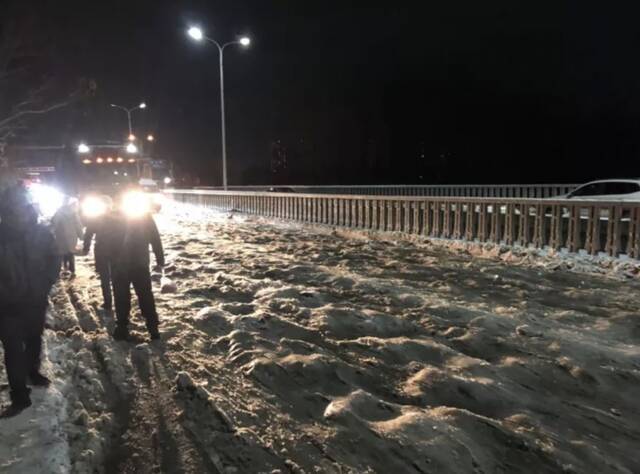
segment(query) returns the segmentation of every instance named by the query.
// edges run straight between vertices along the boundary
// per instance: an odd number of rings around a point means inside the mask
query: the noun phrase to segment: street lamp
[[[194,26],[190,28],[189,27],[188,33],[191,38],[197,41],[198,41],[202,40],[204,36],[202,30],[199,28]]]
[[[150,134],[147,137],[147,141],[152,142],[156,139],[155,138],[154,135]]]
[[[90,150],[89,146],[84,143],[80,143],[78,147],[78,153],[85,154],[90,152]]]
[[[221,125],[222,147],[223,175],[223,189],[227,191],[227,166],[226,143],[225,103],[224,100],[224,68],[223,61],[224,51],[227,46],[234,45],[240,45],[247,48],[251,43],[250,37],[242,37],[235,41],[228,42],[222,45],[215,40],[206,36],[199,27],[193,26],[188,29],[187,34],[194,40],[199,42],[205,40],[213,44],[218,48],[219,54],[220,86],[221,108]]]
[[[126,108],[126,107],[114,104],[110,104],[111,107],[117,108],[122,110],[126,112],[127,114],[128,119],[129,137],[133,136],[132,129],[131,113],[135,110],[140,109],[144,109],[146,108],[146,104],[145,102],[141,102],[140,104],[134,107],[130,108]]]
[[[134,154],[138,152],[138,150],[137,146],[133,143],[129,143],[126,147],[126,151],[129,153]]]

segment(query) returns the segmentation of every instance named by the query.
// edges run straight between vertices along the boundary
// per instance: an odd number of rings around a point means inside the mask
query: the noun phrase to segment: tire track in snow
[[[111,420],[109,442],[101,461],[96,459],[95,467],[99,472],[120,473],[174,472],[179,473],[221,473],[244,472],[234,467],[235,464],[269,465],[259,459],[273,458],[272,464],[285,468],[283,472],[287,472],[286,466],[261,446],[247,448],[245,438],[237,435],[232,427],[222,425],[217,421],[215,403],[211,398],[188,390],[179,389],[175,382],[178,372],[184,368],[184,364],[176,364],[175,354],[164,342],[145,343],[146,332],[141,317],[136,317],[137,307],[132,308],[132,332],[135,342],[116,342],[109,337],[114,325],[113,316],[96,309],[99,299],[99,286],[89,277],[86,263],[79,261],[79,277],[66,290],[66,294],[82,332],[82,345],[91,350],[99,371]]]

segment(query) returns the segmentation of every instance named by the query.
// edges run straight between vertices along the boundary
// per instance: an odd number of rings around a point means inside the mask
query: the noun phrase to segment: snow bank
[[[44,346],[43,372],[55,382],[47,389],[34,389],[32,393],[33,406],[16,417],[0,421],[0,472],[11,474],[40,474],[69,472],[71,466],[69,447],[65,431],[69,409],[65,394],[68,390],[68,375],[60,358],[64,343],[53,331],[45,331]],[[6,384],[6,376],[3,369],[0,373],[1,383]],[[8,389],[3,392],[2,400],[8,404]]]

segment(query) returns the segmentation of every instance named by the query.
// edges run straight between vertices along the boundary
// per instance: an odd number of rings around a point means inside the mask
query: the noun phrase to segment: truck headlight
[[[125,215],[131,218],[138,218],[148,214],[151,210],[151,203],[148,195],[145,193],[137,191],[130,191],[123,195],[121,204],[121,208]]]
[[[93,219],[99,217],[103,215],[107,212],[107,205],[104,200],[96,196],[87,196],[82,202],[81,207],[82,215],[88,218]]]

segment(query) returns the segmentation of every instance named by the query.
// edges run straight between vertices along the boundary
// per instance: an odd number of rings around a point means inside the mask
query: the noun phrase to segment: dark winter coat
[[[151,246],[155,255],[157,265],[164,266],[165,262],[163,248],[158,230],[152,216],[148,215],[142,217],[129,219],[123,216],[112,220],[112,235],[109,239],[108,245],[111,256],[111,263],[113,271],[139,269],[143,268],[148,270],[150,264],[149,247]]]
[[[60,264],[56,243],[52,233],[46,226],[34,222],[23,229],[17,230],[4,223],[0,223],[0,317],[4,316],[3,308],[25,305],[46,304],[47,296],[58,276]]]
[[[76,250],[78,238],[82,238],[82,225],[78,214],[72,205],[65,205],[58,210],[52,219],[53,229],[59,252],[62,255],[73,253]]]
[[[95,237],[94,255],[96,268],[98,272],[111,262],[113,252],[110,248],[115,240],[118,227],[115,222],[117,218],[112,214],[108,214],[88,221],[83,238],[83,247],[84,253],[88,253],[91,248],[92,241]]]

